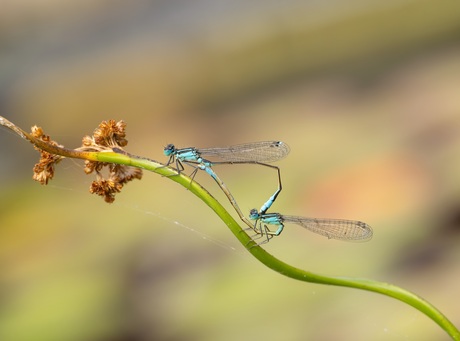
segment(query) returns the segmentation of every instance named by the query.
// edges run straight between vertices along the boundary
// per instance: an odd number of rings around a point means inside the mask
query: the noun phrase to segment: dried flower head
[[[49,153],[49,152],[42,150],[35,146],[33,147],[40,152],[40,158],[39,163],[35,164],[33,171],[34,172],[33,177],[34,180],[46,185],[49,180],[53,178],[55,165],[60,162],[63,158],[62,156]],[[56,146],[63,147],[58,145],[55,141],[51,140],[49,136],[44,134],[43,129],[34,125],[31,130],[32,136],[49,144]]]
[[[112,147],[122,147],[126,146],[128,142],[125,138],[126,134],[125,132],[126,124],[123,120],[116,122],[113,119],[108,121],[103,121],[99,126],[94,132],[93,137],[96,144],[101,146]]]
[[[106,180],[99,171],[95,171],[97,172],[97,179],[93,181],[90,187],[90,193],[96,194],[103,197],[107,203],[112,203],[115,199],[115,194],[120,192],[123,186],[128,182],[134,179],[142,179],[142,170],[140,169],[123,165],[113,164],[104,164],[104,166],[107,166],[109,170],[109,174]]]
[[[97,178],[92,184],[90,188],[90,192],[103,197],[106,202],[111,203],[115,200],[115,194],[121,191],[124,184],[134,179],[141,179],[143,174],[141,169],[128,166],[95,161],[86,160],[84,170],[86,174],[96,173]],[[98,151],[111,150],[115,147],[120,148],[127,145],[125,129],[127,124],[123,121],[108,120],[110,121],[103,121],[94,132],[92,136],[85,136],[82,141],[82,146],[78,150],[91,151]],[[108,175],[104,178],[103,173],[104,168],[108,170]]]
[[[114,195],[115,197],[115,194],[120,192],[123,186],[122,184],[114,182],[110,180],[103,179],[99,179],[99,180],[93,182],[90,187],[90,193],[99,195],[100,196],[104,197],[104,199],[107,203],[111,203],[115,200]]]

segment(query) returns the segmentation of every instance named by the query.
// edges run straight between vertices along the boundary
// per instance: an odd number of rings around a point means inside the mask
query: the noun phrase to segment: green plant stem
[[[193,181],[183,173],[179,174],[173,169],[153,160],[136,156],[123,152],[86,152],[58,147],[36,139],[0,116],[0,124],[14,131],[23,138],[27,139],[41,149],[62,156],[126,165],[140,168],[157,173],[182,185],[208,205],[222,220],[236,237],[249,252],[266,266],[285,276],[306,282],[354,288],[379,293],[397,299],[410,305],[426,315],[435,322],[451,336],[453,340],[460,340],[460,331],[434,306],[422,298],[408,291],[391,284],[362,278],[351,278],[320,275],[294,267],[281,261],[267,252],[253,241],[228,212],[210,193],[195,181]]]

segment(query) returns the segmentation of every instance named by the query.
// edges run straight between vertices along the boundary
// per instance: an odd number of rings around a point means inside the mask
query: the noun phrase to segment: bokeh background
[[[328,240],[295,226],[286,226],[284,233],[264,246],[270,253],[293,265],[321,274],[366,277],[397,284],[428,299],[460,327],[460,180],[460,2],[447,0],[339,1],[225,1],[219,0],[129,1],[3,1],[0,16],[0,114],[25,129],[37,124],[65,147],[78,147],[83,136],[91,133],[103,119],[124,119],[128,125],[128,151],[164,162],[163,145],[210,147],[273,139],[288,142],[292,153],[281,162],[284,189],[271,211],[292,215],[360,219],[374,227],[374,238],[368,243],[350,243]],[[32,168],[39,156],[28,144],[4,129],[0,130],[0,340],[23,341],[268,340],[448,340],[447,335],[427,317],[398,301],[368,292],[302,283],[281,276],[253,260],[225,226],[201,201],[173,182],[150,173],[125,187],[111,206],[87,192],[93,177],[83,175],[83,162],[65,159],[59,166],[54,180],[46,187],[32,181]],[[276,188],[276,175],[268,168],[253,166],[222,166],[217,169],[245,212],[261,205]],[[228,207],[226,199],[204,173],[195,178]]]

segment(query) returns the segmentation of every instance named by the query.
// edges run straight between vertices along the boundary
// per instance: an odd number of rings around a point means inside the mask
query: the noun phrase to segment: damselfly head
[[[175,150],[176,150],[174,145],[172,144],[168,144],[168,145],[164,147],[164,154],[165,156],[169,156],[175,152]]]
[[[260,218],[260,216],[258,210],[254,208],[253,210],[252,208],[249,214],[249,219],[254,220],[256,220]]]

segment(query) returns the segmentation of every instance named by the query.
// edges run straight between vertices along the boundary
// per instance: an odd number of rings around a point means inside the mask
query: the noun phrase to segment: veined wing
[[[283,158],[289,153],[290,149],[286,143],[279,141],[265,141],[261,142],[248,143],[225,147],[207,148],[197,149],[203,158],[212,162],[216,158],[215,162],[260,162],[265,163],[274,162]]]
[[[348,241],[366,241],[372,238],[373,232],[371,227],[366,223],[359,221],[341,219],[311,218],[292,216],[286,216],[282,216],[283,221],[299,225],[313,232],[330,238]]]

